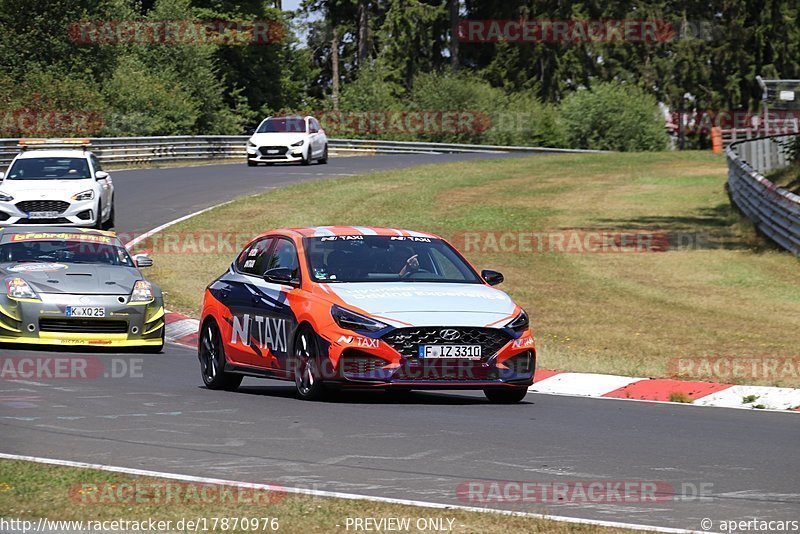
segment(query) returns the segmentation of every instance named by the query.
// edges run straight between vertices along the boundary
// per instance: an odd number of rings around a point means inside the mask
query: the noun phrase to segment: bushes
[[[542,103],[530,93],[507,93],[474,75],[427,73],[418,76],[406,94],[386,80],[384,73],[377,66],[364,70],[356,80],[344,86],[340,100],[340,108],[345,112],[360,112],[367,115],[390,116],[388,127],[381,127],[374,121],[366,120],[367,128],[331,128],[330,133],[336,136],[354,136],[401,140],[531,146],[583,148],[624,151],[649,151],[666,149],[668,138],[655,98],[635,87],[617,83],[602,83],[589,90],[581,90],[572,94],[559,106]],[[450,112],[451,121],[434,121],[419,129],[403,128],[403,112],[422,112],[434,117]]]
[[[666,148],[668,139],[663,118],[658,111],[656,99],[635,87],[614,82],[600,84],[589,90],[580,90],[568,96],[560,107],[560,113],[566,135],[567,144],[572,148],[580,148],[625,151],[647,151],[662,150]]]

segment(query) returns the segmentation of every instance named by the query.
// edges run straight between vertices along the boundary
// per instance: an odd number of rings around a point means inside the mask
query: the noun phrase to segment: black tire
[[[498,404],[512,404],[517,403],[523,400],[527,394],[529,388],[522,386],[524,387],[488,388],[484,390],[484,394],[490,402]]]
[[[323,156],[318,160],[320,164],[327,164],[329,159],[328,152],[328,146],[326,143],[324,150]]]
[[[306,166],[310,165],[312,160],[311,159],[311,150],[310,145],[308,151],[308,155],[307,157],[304,153],[301,157],[301,165]]]
[[[293,365],[295,385],[298,397],[303,400],[314,401],[323,399],[327,392],[323,383],[319,357],[319,351],[315,333],[309,328],[303,328],[298,333],[294,345]]]
[[[243,376],[236,374],[225,372],[225,354],[221,336],[217,326],[213,321],[208,321],[203,325],[198,346],[198,355],[201,366],[201,373],[204,383],[208,389],[215,390],[235,391],[242,382]]]
[[[113,196],[111,202],[111,209],[108,220],[104,223],[102,223],[102,227],[105,231],[114,228],[115,222],[115,206]]]
[[[249,167],[254,167],[258,166],[258,162],[253,161],[248,158],[247,161],[248,168]]]
[[[100,200],[98,200],[97,209],[97,214],[96,219],[93,225],[93,228],[102,230],[104,227],[102,219],[102,204]]]

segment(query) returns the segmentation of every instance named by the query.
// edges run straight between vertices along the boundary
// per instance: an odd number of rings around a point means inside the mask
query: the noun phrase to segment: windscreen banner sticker
[[[11,242],[39,241],[56,240],[83,241],[104,244],[112,244],[113,238],[109,236],[89,234],[60,232],[56,233],[46,232],[37,232],[35,233],[27,233],[13,234],[11,237]]]
[[[23,273],[40,272],[54,272],[67,269],[69,266],[58,263],[26,263],[24,264],[17,264],[6,269],[11,272]]]

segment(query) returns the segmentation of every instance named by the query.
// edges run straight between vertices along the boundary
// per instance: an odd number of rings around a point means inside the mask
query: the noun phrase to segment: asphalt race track
[[[800,520],[799,454],[800,420],[793,414],[529,394],[522,405],[489,405],[480,393],[413,393],[407,396],[374,392],[344,392],[329,402],[311,403],[294,399],[292,384],[246,378],[238,393],[212,392],[203,388],[195,352],[182,346],[168,345],[163,354],[45,352],[48,357],[82,357],[102,362],[107,375],[87,379],[0,381],[0,452],[331,491],[547,513],[557,515],[699,530],[703,517],[715,521],[741,519]],[[372,158],[333,158],[328,166],[247,168],[244,164],[173,169],[116,172],[119,231],[142,231],[228,198],[303,180],[465,156],[388,156]],[[661,491],[656,502],[637,503],[587,502],[554,505],[464,501],[457,496],[457,489],[469,481],[585,482],[598,480],[656,482]],[[44,352],[5,348],[0,356],[38,356]]]
[[[247,167],[243,160],[238,164],[205,165],[179,168],[113,171],[112,176],[115,188],[116,202],[116,231],[121,232],[141,233],[190,213],[234,198],[300,182],[353,175],[372,171],[406,167],[412,164],[423,164],[493,157],[510,157],[506,154],[451,154],[435,155],[418,154],[414,155],[381,155],[370,157],[331,157],[327,165],[278,164],[270,166]]]

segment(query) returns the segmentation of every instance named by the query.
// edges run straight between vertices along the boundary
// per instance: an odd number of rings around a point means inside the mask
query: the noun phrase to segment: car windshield
[[[452,247],[440,239],[424,237],[396,236],[334,236],[306,238],[304,242],[312,279],[318,282],[370,282],[393,281],[460,283],[481,283],[480,278]]]
[[[134,267],[133,261],[125,248],[116,244],[101,243],[78,240],[53,239],[55,240],[35,240],[6,243],[0,246],[0,263],[24,263],[49,262],[95,264]]]
[[[58,157],[37,157],[17,159],[9,170],[6,180],[59,180],[86,179],[91,177],[89,166],[86,158]]]
[[[258,128],[257,133],[306,133],[306,120],[300,117],[281,117],[279,118],[270,118],[263,122]]]

